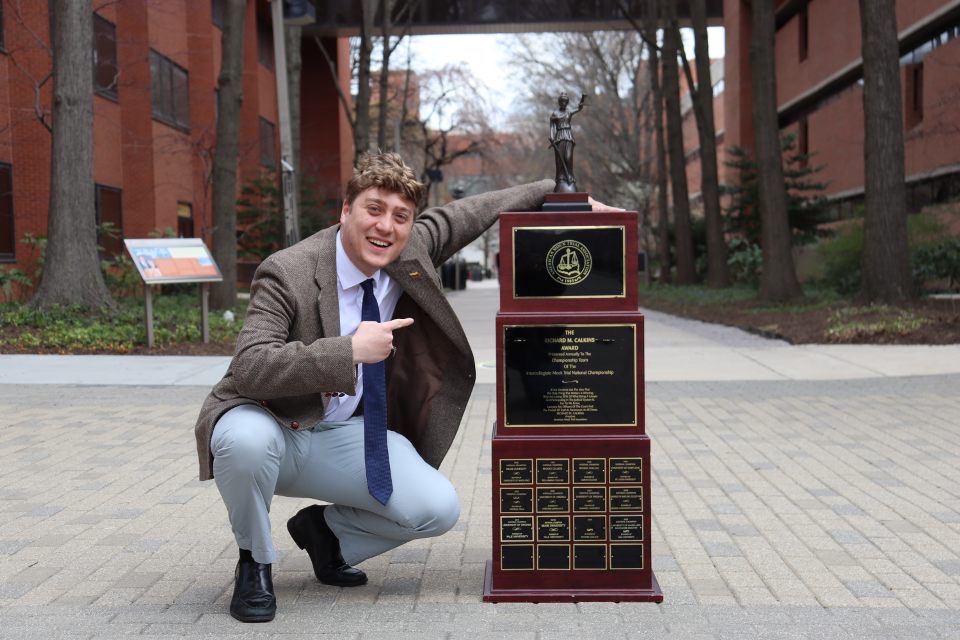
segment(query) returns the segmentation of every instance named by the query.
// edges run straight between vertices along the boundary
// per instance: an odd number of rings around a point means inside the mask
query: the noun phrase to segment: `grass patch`
[[[920,329],[930,322],[928,318],[918,315],[910,310],[881,305],[862,307],[844,307],[837,310],[829,317],[826,334],[829,340],[840,342],[859,341],[867,339],[882,339],[908,335]]]
[[[22,303],[0,303],[0,350],[8,352],[28,351],[34,352],[77,353],[106,352],[127,353],[146,347],[146,335],[143,300],[139,298],[121,298],[116,300],[117,311],[101,311],[75,306],[55,307],[47,310],[33,309]],[[176,344],[201,343],[200,302],[197,293],[154,296],[154,327],[155,345],[160,348]],[[233,342],[242,325],[246,310],[246,302],[242,301],[234,311],[234,322],[227,322],[219,312],[210,312],[210,342]]]

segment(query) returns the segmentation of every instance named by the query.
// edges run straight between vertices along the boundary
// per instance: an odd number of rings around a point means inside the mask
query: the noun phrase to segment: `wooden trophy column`
[[[590,213],[585,194],[551,194],[545,207],[553,212],[503,213],[500,218],[500,310],[496,317],[497,415],[492,446],[493,557],[487,564],[483,599],[490,602],[603,601],[663,601],[663,596],[651,567],[650,441],[644,430],[643,319],[638,310],[638,214],[634,212]]]

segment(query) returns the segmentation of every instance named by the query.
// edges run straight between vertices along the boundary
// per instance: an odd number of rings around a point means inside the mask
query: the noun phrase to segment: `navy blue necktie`
[[[369,493],[382,504],[386,504],[393,490],[387,445],[387,413],[385,371],[384,361],[362,365],[365,463],[366,477]],[[363,294],[361,313],[361,321],[380,322],[379,307],[373,291],[374,279],[367,279],[361,283]]]

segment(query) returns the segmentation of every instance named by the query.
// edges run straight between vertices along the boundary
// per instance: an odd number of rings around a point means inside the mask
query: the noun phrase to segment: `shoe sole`
[[[230,615],[237,620],[246,623],[268,622],[274,620],[275,616],[275,612],[267,615],[242,615],[233,611],[230,611]]]

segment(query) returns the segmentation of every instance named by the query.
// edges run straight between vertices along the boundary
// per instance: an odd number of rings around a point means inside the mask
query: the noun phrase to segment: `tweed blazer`
[[[350,336],[340,336],[335,240],[339,225],[334,225],[268,257],[259,267],[252,283],[248,312],[229,369],[204,400],[195,428],[201,481],[213,478],[211,440],[216,421],[229,409],[244,404],[258,404],[270,412],[282,427],[296,430],[312,427],[324,419],[329,392],[355,393],[356,375]],[[397,353],[386,361],[389,427],[407,437],[427,462],[438,468],[457,431],[475,380],[475,362],[464,331],[443,293],[436,268],[489,227],[503,211],[536,211],[555,182],[547,180],[457,200],[443,207],[428,209],[416,217],[405,251],[385,270],[403,290],[393,317],[413,317],[414,324],[393,333]]]

